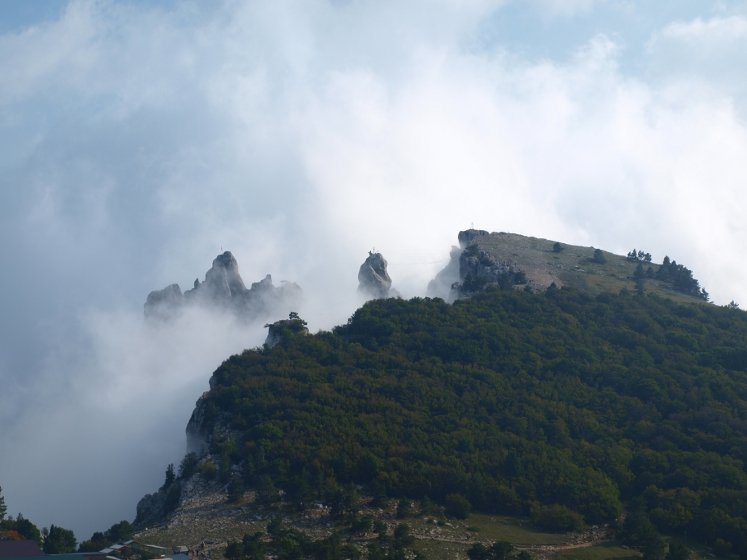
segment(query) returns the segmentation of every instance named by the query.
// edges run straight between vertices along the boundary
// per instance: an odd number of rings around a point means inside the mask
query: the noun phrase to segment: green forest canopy
[[[346,325],[311,336],[287,336],[279,346],[245,351],[225,361],[214,374],[214,386],[206,397],[206,411],[211,421],[221,417],[242,434],[238,440],[215,438],[212,450],[243,466],[248,482],[271,479],[301,501],[326,498],[336,485],[351,482],[368,485],[374,495],[443,500],[450,493],[465,495],[477,511],[525,514],[542,504],[581,514],[589,524],[618,518],[628,502],[644,503],[647,515],[661,531],[689,534],[705,542],[732,542],[734,553],[747,554],[747,475],[744,464],[747,447],[747,312],[702,304],[678,304],[653,296],[602,294],[594,298],[572,290],[549,289],[545,295],[491,289],[451,305],[439,299],[373,300],[358,310]]]

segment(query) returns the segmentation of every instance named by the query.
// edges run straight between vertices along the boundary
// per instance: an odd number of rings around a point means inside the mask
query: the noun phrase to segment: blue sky
[[[262,326],[241,329],[216,316],[199,317],[155,334],[142,325],[142,305],[149,291],[177,282],[184,288],[203,275],[221,247],[235,253],[246,283],[268,275],[300,283],[308,299],[302,314],[315,329],[344,322],[356,307],[357,268],[373,245],[385,253],[396,288],[405,296],[420,295],[447,258],[459,230],[469,227],[526,234],[625,253],[634,247],[686,264],[719,304],[747,300],[745,209],[747,205],[747,6],[745,2],[557,0],[384,1],[162,2],[95,0],[14,2],[0,0],[0,223],[3,290],[0,302],[0,480],[9,508],[45,525],[72,527],[80,539],[134,514],[137,498],[159,486],[167,463],[179,461],[184,450],[184,426],[213,369],[230,353],[263,342]],[[101,449],[138,448],[138,456],[115,461]]]

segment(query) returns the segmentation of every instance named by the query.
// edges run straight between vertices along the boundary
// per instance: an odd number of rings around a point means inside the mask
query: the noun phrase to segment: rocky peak
[[[239,273],[238,263],[230,251],[226,251],[214,259],[211,269],[206,273],[206,277],[202,287],[212,291],[216,295],[225,297],[229,297],[243,293],[246,289],[243,281]]]
[[[458,235],[458,240],[461,248],[463,249],[467,247],[472,241],[478,237],[491,235],[488,231],[482,230],[470,229],[468,230],[460,231]]]
[[[392,281],[387,271],[387,262],[381,254],[369,251],[369,255],[364,263],[360,267],[358,275],[359,283],[358,292],[373,298],[384,298],[389,297]]]
[[[303,292],[297,284],[290,282],[281,282],[281,286],[275,286],[269,273],[262,281],[251,284],[251,288],[247,289],[240,275],[238,262],[229,250],[215,258],[203,281],[195,280],[194,288],[182,293],[178,284],[173,284],[162,290],[158,290],[150,293],[144,307],[146,317],[164,320],[174,317],[186,306],[195,305],[224,309],[234,313],[243,320],[252,321],[277,313],[286,313],[299,306],[303,298]]]

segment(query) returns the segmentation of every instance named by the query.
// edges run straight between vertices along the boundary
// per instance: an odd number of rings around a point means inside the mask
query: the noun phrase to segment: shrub
[[[210,481],[216,478],[217,474],[217,469],[215,465],[212,461],[208,461],[201,465],[198,470],[206,480]]]
[[[542,528],[547,530],[563,532],[568,531],[581,531],[585,529],[584,517],[564,506],[556,504],[551,506],[546,506],[536,505],[533,509],[531,518],[533,523]]]
[[[471,512],[471,504],[467,498],[460,494],[456,493],[447,495],[445,501],[445,513],[458,519],[467,519]]]

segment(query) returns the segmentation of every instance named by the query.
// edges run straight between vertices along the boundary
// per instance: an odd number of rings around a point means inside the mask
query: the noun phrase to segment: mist
[[[73,529],[80,541],[122,519],[134,519],[137,500],[161,486],[166,466],[184,456],[186,423],[212,372],[230,355],[261,344],[267,334],[261,323],[245,325],[217,312],[191,309],[174,324],[159,327],[142,321],[147,293],[174,283],[188,289],[223,249],[232,251],[247,285],[266,276],[299,283],[306,296],[301,313],[313,332],[345,322],[362,302],[356,293],[358,268],[373,247],[387,258],[394,287],[405,297],[425,295],[427,283],[445,266],[460,229],[508,231],[626,253],[634,247],[652,253],[657,263],[667,255],[690,268],[717,304],[747,300],[745,213],[747,206],[747,77],[735,71],[747,59],[747,20],[744,2],[682,2],[677,9],[614,0],[422,2],[304,1],[232,2],[73,0],[0,26],[0,222],[3,289],[0,302],[0,481],[11,514],[21,512],[40,527],[53,524]]]

